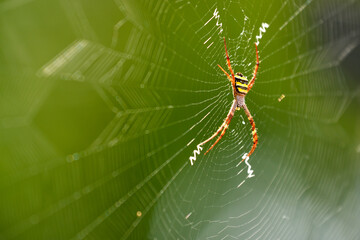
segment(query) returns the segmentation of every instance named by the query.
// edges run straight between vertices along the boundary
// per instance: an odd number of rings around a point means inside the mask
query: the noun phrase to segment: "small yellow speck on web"
[[[285,98],[285,95],[283,93],[278,99],[279,103],[280,102]]]
[[[142,216],[142,212],[141,211],[137,211],[136,215],[138,216],[136,217],[141,217]]]

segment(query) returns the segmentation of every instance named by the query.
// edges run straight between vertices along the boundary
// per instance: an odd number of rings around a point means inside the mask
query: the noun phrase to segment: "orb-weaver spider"
[[[239,73],[234,74],[234,73],[231,67],[230,61],[227,50],[225,38],[224,39],[224,43],[227,61],[228,67],[232,77],[219,65],[218,66],[227,76],[228,80],[232,83],[233,93],[234,99],[232,105],[226,119],[217,131],[209,138],[203,142],[198,145],[202,145],[208,142],[216,136],[221,132],[221,134],[212,146],[205,153],[205,154],[209,152],[220,140],[225,133],[236,110],[244,109],[245,113],[249,120],[252,127],[253,142],[253,146],[248,154],[244,155],[242,161],[249,157],[254,151],[257,145],[258,141],[258,137],[253,118],[248,109],[245,103],[245,97],[248,92],[253,87],[259,66],[259,60],[257,46],[255,42],[256,54],[256,63],[253,75],[253,77],[249,83],[247,78],[243,74]]]

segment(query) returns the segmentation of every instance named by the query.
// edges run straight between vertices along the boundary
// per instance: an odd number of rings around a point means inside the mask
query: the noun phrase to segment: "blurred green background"
[[[95,1],[71,0],[5,0],[0,3],[0,239],[358,239],[360,219],[360,98],[359,93],[360,21],[358,1],[309,1],[300,0],[278,1],[127,1],[117,0]],[[226,66],[223,42],[225,36],[233,68],[251,77],[255,61],[254,44],[263,22],[270,25],[262,35],[259,46],[260,67],[254,88],[247,96],[247,105],[254,117],[259,135],[259,145],[250,161],[256,177],[247,179],[246,164],[236,167],[242,155],[251,148],[251,130],[243,112],[237,111],[226,135],[207,156],[199,155],[193,167],[188,163],[197,144],[206,139],[221,125],[231,105],[232,95],[228,81],[216,65]],[[216,8],[220,17],[212,18]]]

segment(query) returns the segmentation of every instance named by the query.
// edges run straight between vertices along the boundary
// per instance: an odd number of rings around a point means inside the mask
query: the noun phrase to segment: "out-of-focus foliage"
[[[114,0],[98,1],[70,0],[4,0],[0,5],[0,239],[232,239],[356,239],[360,234],[358,227],[360,219],[360,177],[359,154],[360,150],[359,71],[359,4],[355,1],[322,1],[310,0],[268,1],[129,1]],[[207,156],[199,155],[194,166],[190,166],[189,159],[198,143],[212,135],[226,116],[232,97],[228,82],[216,64],[226,67],[222,36],[226,37],[233,67],[250,78],[254,64],[254,43],[263,22],[270,25],[260,40],[260,70],[254,87],[247,97],[247,104],[255,119],[259,134],[259,145],[250,161],[255,174],[254,178],[246,179],[246,165],[236,166],[241,157],[251,146],[250,127],[243,112],[237,112],[224,138]],[[215,18],[207,23],[217,8],[222,31],[219,36]]]

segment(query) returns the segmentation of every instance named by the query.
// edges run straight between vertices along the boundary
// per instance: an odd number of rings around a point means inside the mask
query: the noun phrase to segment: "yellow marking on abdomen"
[[[249,91],[247,90],[242,89],[238,87],[237,87],[237,91],[240,93],[246,93]]]
[[[244,84],[239,82],[235,82],[235,84],[236,88],[239,93],[245,93],[245,95],[248,91],[248,84]]]
[[[244,84],[239,82],[235,82],[236,86],[240,86],[243,87],[248,88],[248,84]]]

